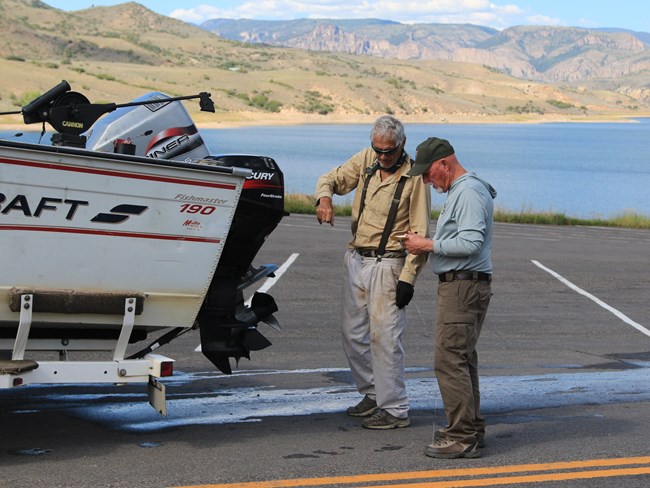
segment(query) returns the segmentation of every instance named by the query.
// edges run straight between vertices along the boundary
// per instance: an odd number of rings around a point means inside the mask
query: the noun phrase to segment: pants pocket
[[[451,324],[455,323],[474,324],[477,309],[476,302],[478,295],[473,286],[474,283],[468,280],[462,280],[438,285],[437,320],[440,323]]]

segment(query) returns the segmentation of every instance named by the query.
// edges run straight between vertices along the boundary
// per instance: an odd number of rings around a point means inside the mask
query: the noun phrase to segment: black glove
[[[401,309],[407,306],[413,297],[414,293],[414,287],[412,284],[402,281],[398,281],[396,291],[396,303],[397,307]]]

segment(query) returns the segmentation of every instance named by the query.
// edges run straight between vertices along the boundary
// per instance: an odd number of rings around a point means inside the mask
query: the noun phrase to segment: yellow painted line
[[[512,484],[531,483],[535,483],[551,481],[558,481],[612,477],[643,475],[644,474],[650,474],[650,467],[643,468],[631,468],[611,470],[601,470],[535,475],[486,478],[466,480],[431,481],[419,483],[396,484],[384,485],[363,485],[368,488],[458,488],[484,486],[492,486]]]
[[[416,488],[430,488],[484,486],[531,482],[539,482],[576,479],[583,479],[650,474],[650,466],[610,470],[601,469],[609,467],[650,464],[650,456],[640,457],[532,464],[475,468],[469,468],[390,473],[316,478],[303,478],[254,482],[196,485],[175,488],[284,488],[308,486],[319,486],[382,482],[391,481],[395,482],[418,479],[480,476],[547,471],[574,470],[583,469],[579,471],[520,476],[453,480],[455,481],[428,481],[421,483],[402,485],[395,484],[387,485],[373,485],[373,488],[397,488],[401,487]],[[590,472],[584,468],[593,468]]]

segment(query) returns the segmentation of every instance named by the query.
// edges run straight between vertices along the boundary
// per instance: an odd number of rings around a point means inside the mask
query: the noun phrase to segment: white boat
[[[274,266],[252,267],[252,261],[264,241],[283,216],[283,174],[272,159],[260,156],[210,154],[180,100],[200,98],[202,109],[213,110],[208,94],[174,98],[154,92],[126,104],[93,104],[63,82],[21,109],[25,123],[50,123],[56,130],[49,145],[22,142],[19,138],[0,140],[0,233],[3,251],[0,255],[0,348],[6,354],[0,361],[0,389],[36,383],[112,383],[149,382],[153,406],[164,414],[164,388],[155,378],[171,373],[173,360],[151,353],[159,346],[198,325],[204,354],[221,370],[230,374],[230,358],[250,357],[248,352],[271,345],[257,330],[258,321],[274,324],[275,301],[266,294],[256,294],[250,307],[244,305],[242,289],[255,280],[272,273]],[[110,351],[108,360],[70,361],[70,351]],[[157,338],[127,358],[127,347],[145,340],[153,331],[159,331]],[[41,351],[57,351],[61,360],[38,360]]]

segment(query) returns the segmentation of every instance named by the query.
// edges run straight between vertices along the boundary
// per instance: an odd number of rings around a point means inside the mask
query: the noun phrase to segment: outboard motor
[[[190,116],[181,102],[159,92],[150,92],[136,99],[125,107],[108,114],[96,122],[88,133],[87,147],[95,151],[106,152],[120,152],[120,144],[131,149],[131,154],[156,159],[189,161],[195,159],[201,159],[209,155],[209,151]]]
[[[250,306],[245,306],[242,289],[258,279],[271,274],[276,268],[271,266],[253,267],[251,263],[268,236],[277,226],[284,214],[284,177],[276,162],[268,157],[244,155],[224,155],[205,158],[221,166],[249,168],[253,171],[252,175],[246,180],[222,254],[204,302],[198,315],[202,352],[218,369],[227,374],[231,373],[229,358],[249,357],[249,351],[263,349],[272,344],[257,330],[258,321],[277,327],[277,321],[272,315],[277,309],[276,303],[270,295],[258,292],[253,295]]]

